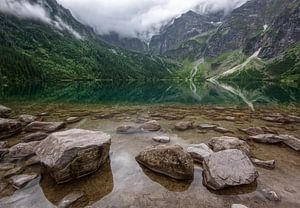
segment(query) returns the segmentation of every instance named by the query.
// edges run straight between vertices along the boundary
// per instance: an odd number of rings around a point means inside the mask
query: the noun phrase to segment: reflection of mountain
[[[297,87],[283,86],[274,83],[252,82],[243,83],[239,82],[235,82],[221,83],[225,87],[208,82],[196,82],[192,85],[188,82],[172,83],[165,81],[149,83],[132,82],[128,83],[124,82],[120,83],[112,82],[88,82],[66,83],[55,83],[33,86],[10,86],[0,88],[0,101],[21,100],[44,102],[70,102],[93,103],[139,103],[143,104],[160,103],[175,103],[198,104],[236,105],[245,105],[245,102],[254,104],[263,103],[295,103],[300,101],[300,91]]]

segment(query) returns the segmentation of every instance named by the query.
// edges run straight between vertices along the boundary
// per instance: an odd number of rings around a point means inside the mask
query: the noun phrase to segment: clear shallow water
[[[224,83],[198,82],[200,83],[186,82],[175,83],[170,81],[161,81],[152,83],[130,82],[84,82],[62,83],[51,83],[40,85],[2,86],[0,89],[0,101],[10,101],[14,100],[19,101],[52,102],[87,103],[126,104],[163,104],[176,103],[187,104],[220,105],[232,106],[233,105],[241,106],[262,105],[270,104],[275,105],[297,105],[300,101],[300,90],[298,85],[290,86],[280,85],[277,83],[255,82],[243,83],[236,83],[230,82]]]
[[[273,95],[269,87],[261,88],[251,96],[250,91],[240,90],[255,101],[256,112],[251,111],[245,103],[242,98],[210,83],[203,83],[197,89],[195,94],[194,87],[182,85],[170,86],[163,82],[150,85],[127,84],[113,87],[111,84],[93,83],[59,84],[57,85],[27,88],[8,87],[1,91],[1,103],[14,109],[13,116],[28,114],[37,115],[43,112],[48,112],[49,116],[42,117],[43,121],[62,121],[71,116],[79,116],[84,119],[77,123],[67,126],[67,128],[78,128],[103,131],[112,135],[112,142],[110,154],[110,161],[94,174],[62,185],[57,185],[46,173],[42,174],[41,182],[18,191],[0,195],[0,207],[52,207],[67,194],[76,191],[83,191],[87,193],[91,207],[102,208],[138,208],[142,207],[185,208],[223,208],[229,207],[233,203],[242,203],[251,208],[279,208],[284,207],[295,208],[300,206],[300,157],[299,153],[283,145],[267,145],[250,143],[252,154],[261,159],[276,159],[276,170],[258,169],[260,175],[257,183],[249,186],[235,188],[217,192],[209,191],[202,183],[202,169],[201,165],[196,165],[194,179],[190,181],[177,181],[151,171],[140,166],[135,160],[135,156],[146,147],[157,144],[151,139],[155,135],[167,135],[171,137],[171,144],[179,144],[185,147],[190,144],[208,142],[212,137],[224,135],[217,132],[211,131],[204,133],[195,129],[183,132],[176,131],[174,127],[175,123],[182,120],[193,121],[197,124],[204,123],[210,123],[217,124],[232,131],[228,136],[246,137],[237,129],[242,127],[257,126],[266,126],[283,134],[300,135],[300,124],[292,124],[284,125],[263,121],[260,117],[274,113],[300,115],[297,95],[294,88],[280,92],[281,88],[275,87],[277,94]],[[162,127],[160,132],[145,134],[117,135],[114,130],[121,124],[133,124],[140,118],[145,117],[158,120]],[[269,201],[261,194],[261,190],[266,187],[271,188],[282,196],[282,201],[277,203]],[[10,146],[19,142],[26,132],[9,139]],[[24,172],[40,171],[40,166],[32,166]],[[231,122],[223,119],[227,116],[235,116],[237,121]],[[213,105],[228,106],[223,110],[216,109]],[[178,117],[174,120],[169,120],[174,116]]]

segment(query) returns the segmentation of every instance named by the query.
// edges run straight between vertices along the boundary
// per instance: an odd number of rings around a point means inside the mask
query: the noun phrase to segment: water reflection
[[[52,102],[61,102],[100,103],[138,103],[142,104],[165,103],[200,104],[233,105],[248,105],[252,110],[256,104],[297,104],[300,100],[300,90],[297,85],[291,86],[281,85],[277,83],[259,82],[244,83],[238,82],[198,82],[193,83],[185,82],[178,83],[161,81],[155,83],[127,82],[86,82],[64,83],[54,83],[30,86],[4,86],[0,87],[0,101],[10,101],[14,100],[19,101]]]

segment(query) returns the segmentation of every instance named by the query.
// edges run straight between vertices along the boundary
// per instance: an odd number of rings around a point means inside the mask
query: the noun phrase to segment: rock
[[[9,151],[9,149],[5,148],[4,149],[0,149],[0,161]]]
[[[232,131],[222,127],[217,127],[213,130],[220,133],[224,133],[222,134],[227,133],[232,133]]]
[[[247,155],[243,152],[239,150],[235,149],[229,149],[231,150],[226,150],[210,154],[209,156],[204,158],[203,165],[204,173],[203,182],[209,189],[218,190],[228,187],[236,186],[250,184],[254,182],[258,176],[258,173],[250,160]]]
[[[0,118],[0,139],[8,138],[9,137],[17,133],[18,133],[22,130],[22,126],[21,122],[18,121],[13,119],[8,119]]]
[[[253,136],[261,134],[266,134],[268,133],[277,134],[277,132],[267,127],[250,127],[248,128],[239,128],[239,130],[251,136]]]
[[[300,139],[296,138],[295,136],[289,135],[285,135],[267,134],[260,134],[262,135],[251,136],[247,138],[250,140],[252,140],[256,142],[263,143],[275,144],[279,143],[283,143],[287,145],[291,148],[297,151],[300,151]]]
[[[288,124],[293,123],[300,123],[300,117],[292,115],[284,116],[280,114],[271,114],[273,115],[263,117],[262,119],[266,121],[280,123]]]
[[[11,109],[5,106],[1,105],[0,106],[0,118],[5,118],[9,117],[10,113],[11,113]]]
[[[182,147],[177,145],[169,146],[161,145],[156,146],[148,148],[141,152],[136,158],[137,162],[145,166],[155,172],[157,172],[179,180],[193,179],[194,171],[194,166],[192,157],[188,153],[184,151]]]
[[[130,134],[139,132],[140,130],[137,129],[137,127],[129,125],[124,125],[117,127],[116,132],[120,134]]]
[[[157,142],[162,143],[169,143],[170,142],[170,138],[167,136],[155,136],[157,137],[153,137],[152,139]]]
[[[37,146],[38,146],[40,142],[36,141],[32,142],[26,143],[20,143],[15,145],[9,149],[9,153],[6,156],[6,157],[16,159],[20,159],[31,156],[35,155],[35,151]]]
[[[69,124],[75,123],[80,121],[83,119],[79,117],[70,117],[66,119],[65,122]]]
[[[20,115],[18,119],[19,121],[27,125],[28,124],[29,124],[37,120],[38,118],[38,117],[30,115]]]
[[[15,168],[16,165],[12,163],[0,163],[0,171],[7,171],[12,169]]]
[[[84,207],[88,204],[88,200],[87,195],[83,192],[73,192],[64,197],[58,204],[58,208],[71,208]]]
[[[30,173],[32,174],[25,174],[17,175],[10,177],[9,181],[16,189],[20,189],[27,185],[28,183],[38,177],[38,174],[34,173]]]
[[[77,129],[72,129],[66,131],[53,133],[40,143],[36,151],[36,153],[39,158],[40,162],[44,164],[51,176],[55,179],[57,183],[63,183],[92,173],[98,170],[108,159],[111,141],[110,135],[104,133],[99,131],[92,131]]]
[[[25,165],[26,167],[38,164],[40,164],[39,158],[36,156],[34,156],[32,157],[25,162]]]
[[[179,122],[175,124],[175,129],[181,131],[183,131],[188,130],[193,128],[193,122],[185,121],[187,122],[183,121],[181,122]]]
[[[26,126],[25,130],[29,132],[39,131],[48,132],[48,133],[56,131],[61,129],[65,127],[67,125],[63,122],[43,122],[35,121]]]
[[[235,120],[236,122],[236,118],[232,116],[227,116],[223,119],[225,120],[234,122]]]
[[[22,138],[22,140],[25,144],[26,143],[34,141],[40,141],[44,139],[48,136],[48,134],[43,132],[35,132],[37,133],[33,133],[26,136]]]
[[[9,184],[5,181],[0,181],[0,193],[4,191],[7,187]]]
[[[199,129],[206,130],[212,130],[218,127],[216,126],[218,125],[211,124],[200,124],[197,126]]]
[[[247,206],[240,204],[233,204],[232,203],[231,208],[249,208]]]
[[[208,145],[212,150],[216,152],[229,149],[238,149],[242,151],[248,155],[250,155],[250,148],[248,144],[244,141],[234,137],[223,136],[221,137],[215,137],[210,140],[208,144]]]
[[[49,116],[49,113],[47,112],[43,112],[38,115],[40,116]]]
[[[251,158],[252,163],[257,166],[260,167],[270,169],[274,169],[275,167],[275,160],[271,160],[265,161],[254,158]]]
[[[0,141],[0,149],[3,149],[8,147],[9,146],[8,141]]]
[[[269,189],[269,188],[265,188],[261,190],[261,192],[264,196],[265,198],[271,201],[281,201],[281,196],[279,196],[276,192]]]
[[[16,166],[16,167],[5,172],[4,177],[4,178],[8,178],[14,175],[20,174],[24,171],[24,167],[20,166]]]
[[[199,144],[193,145],[187,148],[187,152],[191,155],[194,160],[195,161],[201,163],[203,162],[203,159],[213,153],[213,152],[206,144],[202,143],[203,144]]]
[[[140,129],[143,131],[159,131],[161,128],[160,124],[155,120],[151,120],[153,121],[149,121],[139,126],[139,130]]]

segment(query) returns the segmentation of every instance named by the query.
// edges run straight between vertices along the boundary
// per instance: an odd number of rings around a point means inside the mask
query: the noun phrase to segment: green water
[[[165,81],[146,83],[134,82],[85,82],[47,83],[36,85],[20,85],[16,86],[12,85],[8,86],[3,85],[0,89],[0,101],[22,101],[45,102],[87,103],[106,104],[170,104],[170,103],[183,104],[222,105],[227,106],[235,105],[239,106],[256,105],[267,105],[271,104],[280,105],[297,105],[300,101],[300,90],[298,85],[290,86],[274,83],[259,82],[239,83],[221,83],[222,86],[209,82],[200,82],[196,83],[188,82],[176,82]]]

